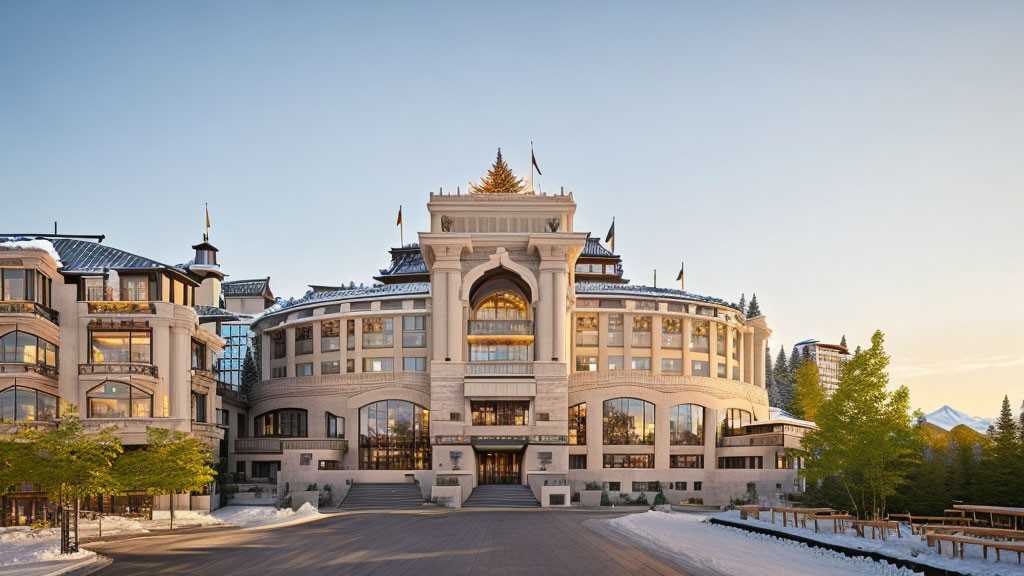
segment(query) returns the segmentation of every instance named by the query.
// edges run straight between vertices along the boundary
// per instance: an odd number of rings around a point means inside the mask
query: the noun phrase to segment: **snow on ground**
[[[62,561],[80,560],[94,556],[94,553],[84,550],[74,554],[66,555],[59,554],[59,531],[55,529],[47,529],[35,531],[24,527],[15,528],[0,528],[0,568],[36,563],[61,560]]]
[[[767,574],[801,576],[819,576],[826,574],[833,576],[912,576],[915,572],[865,558],[849,558],[842,554],[823,549],[809,547],[795,542],[708,523],[708,515],[651,511],[646,513],[628,515],[603,521],[615,529],[678,558],[681,564],[694,566],[732,576],[763,576]]]
[[[792,534],[830,544],[880,553],[891,557],[909,560],[935,567],[978,576],[1024,576],[1024,566],[1017,565],[1015,553],[1003,553],[1001,562],[996,564],[994,551],[990,551],[988,560],[984,559],[982,549],[978,546],[965,546],[965,559],[951,559],[952,545],[943,544],[944,555],[940,556],[935,547],[929,548],[922,535],[912,535],[909,525],[901,526],[902,539],[893,534],[883,541],[879,538],[875,539],[860,537],[849,527],[845,533],[832,533],[832,522],[819,521],[819,532],[815,533],[808,522],[808,529],[793,526],[790,519],[790,524],[783,528],[781,515],[777,515],[775,525],[771,524],[771,512],[760,513],[760,520],[756,520],[750,515],[746,521],[740,519],[739,511],[734,510],[715,515],[721,519]]]
[[[222,523],[246,526],[267,525],[293,521],[302,518],[321,515],[316,508],[309,503],[304,503],[296,512],[288,508],[278,509],[262,506],[230,506],[218,509],[211,514]]]

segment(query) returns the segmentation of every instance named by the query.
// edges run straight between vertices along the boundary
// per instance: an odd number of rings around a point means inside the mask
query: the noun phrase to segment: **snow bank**
[[[619,531],[676,557],[682,564],[702,567],[733,576],[763,576],[767,574],[815,576],[826,574],[833,576],[911,576],[916,572],[866,558],[851,558],[839,553],[823,549],[813,548],[787,540],[707,523],[707,515],[650,511],[601,521]]]
[[[59,533],[57,529],[47,529],[35,531],[25,527],[16,527],[12,528],[0,528],[0,567],[5,567],[51,561],[65,561],[80,560],[94,556],[93,552],[82,550],[74,554],[64,555],[59,554]]]
[[[226,506],[215,511],[211,514],[222,523],[243,526],[267,525],[290,521],[306,517],[322,515],[309,503],[304,503],[297,511],[287,508],[279,509],[263,506]]]
[[[59,268],[63,266],[58,253],[50,241],[41,239],[26,239],[20,238],[18,239],[12,239],[0,242],[0,249],[32,249],[41,250],[47,252],[56,263],[56,266]]]

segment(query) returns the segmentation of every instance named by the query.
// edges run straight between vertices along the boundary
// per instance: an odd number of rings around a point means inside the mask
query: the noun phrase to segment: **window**
[[[576,372],[590,372],[597,371],[598,358],[595,356],[576,356]]]
[[[533,360],[533,345],[492,345],[472,344],[470,348],[470,362],[476,362],[499,361],[515,361],[524,362]]]
[[[256,417],[254,431],[256,437],[296,437],[303,438],[307,436],[307,410],[287,408],[267,412]]]
[[[349,373],[355,373],[355,363],[354,359],[347,359],[346,362],[346,372]]]
[[[355,319],[350,319],[346,321],[347,327],[347,350],[355,350]]]
[[[743,427],[748,426],[752,424],[752,418],[751,413],[745,410],[735,408],[731,408],[726,410],[724,419],[722,425],[723,436],[736,435],[742,433]]]
[[[312,363],[303,363],[295,365],[295,376],[310,376],[313,374]]]
[[[662,322],[662,342],[661,344],[663,348],[682,349],[682,320],[678,318],[663,317]]]
[[[662,372],[669,373],[682,373],[682,359],[678,358],[662,358]]]
[[[318,460],[318,470],[339,470],[339,462],[336,460]]]
[[[587,469],[587,454],[569,454],[569,469]]]
[[[340,361],[334,360],[336,361],[321,361],[321,374],[325,375],[330,374],[340,374]]]
[[[621,490],[621,482],[604,482],[602,486],[604,491],[613,492],[617,492]]]
[[[362,336],[362,343],[364,348],[381,348],[393,346],[393,319],[389,317],[369,317],[363,319],[362,324],[363,331]]]
[[[90,418],[152,418],[152,409],[153,399],[152,395],[137,387],[123,382],[107,381],[87,391],[88,414]]]
[[[325,435],[329,438],[345,438],[345,419],[326,411],[325,416],[326,420],[325,425]]]
[[[577,298],[577,309],[584,308],[595,308],[599,307],[599,302],[595,299],[581,298]]]
[[[58,416],[58,400],[57,396],[22,386],[11,386],[0,392],[0,421],[5,422],[16,421],[55,421]]]
[[[655,432],[655,411],[654,404],[634,398],[617,398],[603,402],[603,440],[605,445],[635,445],[644,444],[653,445]]]
[[[655,492],[660,491],[660,486],[658,481],[632,481],[632,492]]]
[[[651,371],[651,358],[647,357],[635,357],[631,359],[631,368],[634,370],[642,370]]]
[[[57,346],[32,334],[16,330],[0,336],[0,362],[44,366],[52,369],[56,374],[58,363],[58,350]]]
[[[576,346],[585,347],[595,347],[599,346],[598,318],[598,314],[578,314],[576,318]]]
[[[731,456],[727,457],[718,457],[718,469],[763,469],[763,456]]]
[[[608,314],[608,337],[607,346],[612,347],[623,347],[623,314]]]
[[[667,310],[670,312],[686,312],[687,308],[685,304],[682,303],[670,302],[667,305]]]
[[[717,363],[717,378],[727,378],[727,368],[726,364],[722,363]]]
[[[695,481],[693,486],[693,490],[696,491],[701,491],[702,489],[702,482],[700,481]]]
[[[704,306],[696,306],[696,314],[699,315],[711,317],[717,317],[717,311],[714,307]]]
[[[419,348],[426,347],[427,338],[426,335],[426,316],[405,316],[403,319],[403,329],[402,339],[404,348]]]
[[[137,331],[93,331],[91,335],[92,349],[92,363],[151,363],[151,338],[149,332]]]
[[[192,420],[196,422],[207,423],[207,395],[193,391],[191,394],[192,408]]]
[[[207,361],[207,349],[205,344],[193,339],[191,342],[191,366],[193,369],[204,370],[208,370]]]
[[[582,403],[569,407],[569,414],[568,437],[570,445],[586,445],[586,403]]]
[[[615,300],[602,299],[600,302],[600,308],[625,308],[624,300]]]
[[[286,370],[286,366],[277,366],[271,368],[271,379],[284,378],[287,376]]]
[[[736,328],[729,328],[732,334],[732,339],[731,356],[733,360],[739,360],[739,350],[740,334]]]
[[[6,268],[0,270],[2,290],[2,299],[6,301],[23,300],[29,300],[26,297],[26,283],[27,270],[19,269]]]
[[[624,357],[621,355],[609,355],[608,358],[608,370],[612,371],[624,369]]]
[[[363,358],[363,372],[393,372],[394,368],[394,359],[391,357],[381,357],[377,358]]]
[[[86,301],[101,301],[105,300],[104,277],[87,277],[83,279],[83,284],[84,294]]]
[[[673,489],[679,491],[686,491],[687,489],[687,482],[683,481],[678,481],[673,483]]]
[[[429,411],[421,406],[403,400],[385,400],[363,406],[359,412],[359,468],[366,470],[427,470],[431,468],[431,450],[429,434]]]
[[[691,374],[695,376],[701,376],[710,377],[710,366],[709,362],[705,361],[693,360],[691,363]]]
[[[709,352],[709,322],[705,320],[693,320],[691,328],[691,336],[690,349],[694,352],[701,352],[705,353]]]
[[[278,330],[270,333],[270,337],[272,344],[272,359],[278,359],[285,358],[287,354],[286,351],[285,332],[282,330]]]
[[[670,445],[704,445],[704,425],[705,407],[694,404],[683,404],[670,407]]]
[[[522,426],[529,424],[529,401],[472,401],[471,405],[472,413],[472,425],[479,426],[509,425]]]
[[[9,301],[32,301],[47,307],[51,306],[51,294],[52,280],[45,275],[35,270],[29,269],[19,269],[5,268],[0,270],[0,300]]]
[[[294,354],[297,356],[301,355],[312,354],[313,352],[313,326],[308,324],[295,328],[294,338],[295,348]]]
[[[635,347],[649,348],[651,345],[651,316],[633,316],[633,328],[631,344]]]
[[[120,297],[122,301],[149,301],[149,281],[148,277],[132,276],[124,276],[120,278]]]
[[[604,468],[653,468],[653,455],[647,454],[603,454],[603,464]]]
[[[321,352],[331,352],[340,350],[340,319],[333,319],[327,320],[321,322]]]
[[[426,371],[426,357],[403,357],[403,371]]]
[[[656,310],[657,306],[655,301],[644,300],[635,301],[635,310]]]
[[[489,282],[489,286],[483,286],[477,291],[485,295],[473,306],[475,319],[529,319],[529,306],[525,296],[511,281],[500,279]],[[487,293],[488,288],[494,289]]]
[[[704,455],[694,455],[672,454],[670,457],[670,468],[693,469],[702,469],[704,466]]]
[[[727,353],[727,328],[724,324],[716,323],[716,353],[720,356],[726,357]]]

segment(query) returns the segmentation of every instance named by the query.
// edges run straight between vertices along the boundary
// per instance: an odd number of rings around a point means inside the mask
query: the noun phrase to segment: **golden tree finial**
[[[499,147],[496,160],[487,174],[486,177],[482,178],[480,184],[472,186],[472,192],[479,193],[506,194],[522,193],[526,188],[521,178],[516,177],[503,159],[500,148]]]

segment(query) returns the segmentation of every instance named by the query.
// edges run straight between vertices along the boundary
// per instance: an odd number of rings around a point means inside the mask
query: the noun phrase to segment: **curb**
[[[794,541],[815,548],[821,548],[840,553],[848,557],[862,557],[923,573],[927,576],[969,576],[968,574],[920,563],[915,561],[891,557],[877,552],[862,550],[823,542],[813,539],[761,527],[715,518],[710,518],[709,523]]]
[[[112,559],[96,553],[93,557],[89,558],[87,562],[83,562],[51,572],[46,576],[86,576],[94,573],[112,563]]]

